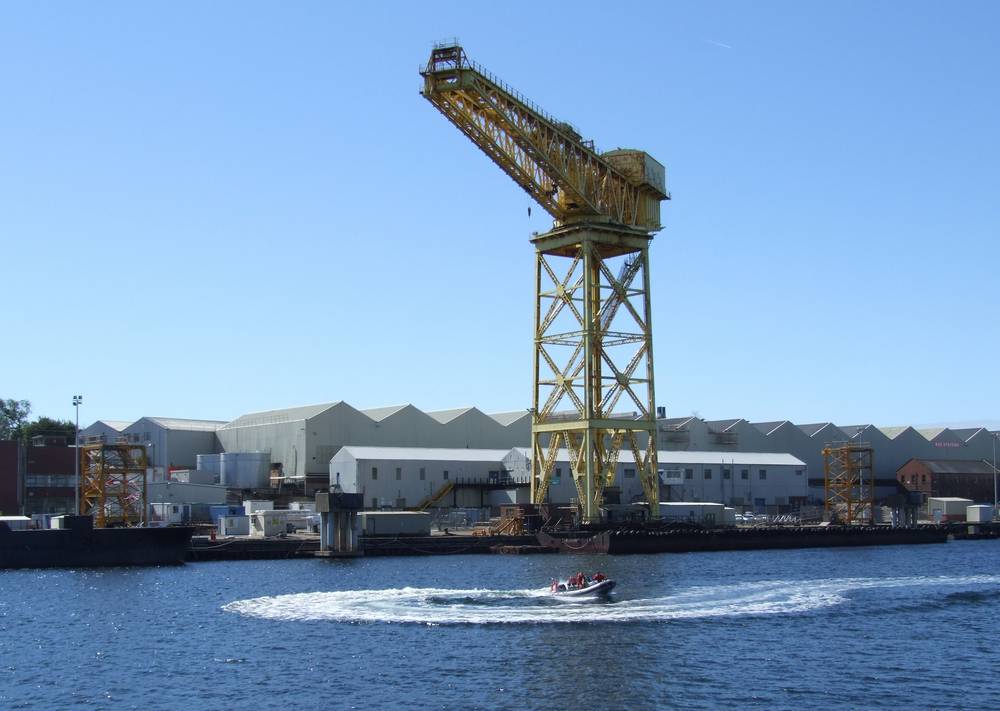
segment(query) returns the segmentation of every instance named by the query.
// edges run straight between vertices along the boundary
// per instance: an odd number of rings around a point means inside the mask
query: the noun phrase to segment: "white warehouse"
[[[479,507],[527,501],[531,463],[529,449],[516,447],[509,450],[376,447],[344,446],[330,461],[330,486],[339,484],[346,492],[363,494],[366,507],[415,507],[425,504],[447,507]],[[662,501],[711,502],[761,511],[770,506],[797,506],[806,503],[808,492],[807,466],[800,460],[786,453],[658,452]],[[550,503],[569,504],[579,497],[570,472],[568,452],[560,450],[546,498]],[[622,451],[615,474],[622,504],[646,499],[630,451]]]
[[[525,472],[518,483],[502,465],[511,449],[453,449],[437,448],[344,446],[329,462],[330,487],[338,485],[346,492],[362,494],[367,508],[391,507],[396,508],[420,507],[426,504],[444,507],[479,508],[508,502],[497,499],[504,487],[520,483],[525,490],[529,481]]]

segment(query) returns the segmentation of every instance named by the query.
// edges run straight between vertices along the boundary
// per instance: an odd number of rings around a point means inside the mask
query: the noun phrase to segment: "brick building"
[[[11,440],[0,440],[0,515],[16,515],[20,513],[20,487],[18,463],[19,459],[19,449],[18,442]]]
[[[36,513],[68,513],[73,511],[75,506],[75,494],[74,485],[76,448],[57,444],[53,446],[31,446],[26,448],[24,515]]]
[[[956,497],[969,499],[978,503],[992,503],[994,499],[994,474],[992,466],[984,460],[937,460],[912,458],[897,470],[897,481],[909,491],[922,493],[925,497]]]

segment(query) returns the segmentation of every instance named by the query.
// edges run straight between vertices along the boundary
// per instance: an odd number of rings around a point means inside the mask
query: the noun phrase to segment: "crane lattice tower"
[[[560,451],[568,455],[584,521],[598,521],[605,488],[613,484],[620,453],[624,447],[632,453],[652,517],[659,517],[649,260],[648,251],[653,234],[660,229],[660,202],[668,198],[664,167],[642,150],[618,150],[600,153],[569,124],[556,120],[469,59],[460,45],[436,45],[422,74],[424,84],[421,94],[554,218],[552,230],[532,238],[536,250],[534,366],[531,497],[536,505],[544,502]]]
[[[86,445],[80,449],[80,497],[82,514],[94,516],[94,525],[100,527],[137,525],[145,521],[148,510],[147,475],[147,453],[144,445],[122,443]]]
[[[835,517],[846,524],[874,524],[874,484],[873,449],[870,443],[835,442],[826,446],[823,451],[824,457],[824,509],[828,516]]]

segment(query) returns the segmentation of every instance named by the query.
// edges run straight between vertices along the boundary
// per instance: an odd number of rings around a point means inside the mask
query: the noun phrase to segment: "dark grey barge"
[[[181,565],[187,557],[192,535],[195,529],[187,527],[141,528],[94,528],[90,517],[80,516],[67,521],[68,527],[63,529],[23,530],[13,531],[6,527],[0,528],[0,569],[29,568],[67,568],[87,567]]]
[[[846,547],[945,543],[949,536],[948,530],[941,527],[897,528],[853,526],[819,526],[728,529],[708,529],[685,527],[654,529],[630,528],[593,531],[539,532],[538,539],[540,544],[567,553],[608,554],[674,553],[741,550],[784,549],[824,547]]]

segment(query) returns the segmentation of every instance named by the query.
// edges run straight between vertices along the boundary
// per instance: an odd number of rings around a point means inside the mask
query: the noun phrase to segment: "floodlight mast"
[[[613,485],[621,450],[631,450],[652,518],[659,518],[659,500],[648,249],[653,233],[660,229],[660,202],[668,198],[664,167],[641,150],[618,150],[600,153],[569,124],[556,120],[469,59],[460,44],[436,45],[421,75],[425,81],[421,94],[555,219],[552,230],[532,237],[536,250],[534,368],[531,495],[534,504],[544,503],[560,453],[567,455],[585,523],[599,521],[606,487]]]

